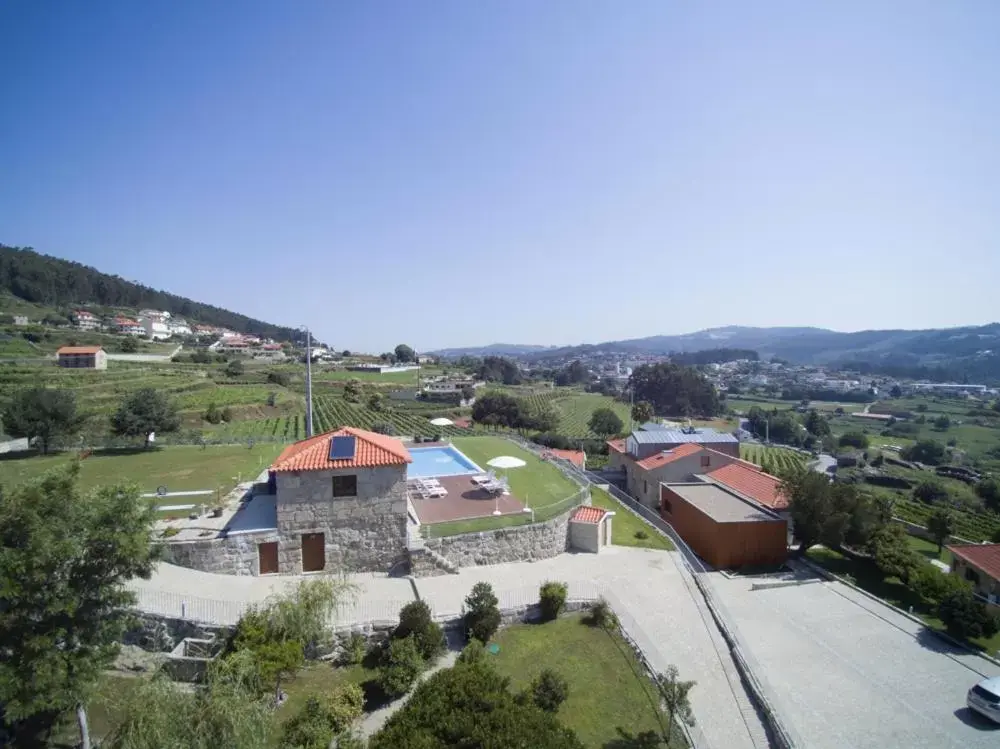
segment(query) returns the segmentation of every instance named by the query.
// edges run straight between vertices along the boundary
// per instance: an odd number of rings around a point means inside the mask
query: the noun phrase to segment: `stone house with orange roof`
[[[403,443],[395,438],[355,428],[346,427],[290,445],[279,455],[270,468],[270,481],[274,492],[278,535],[277,566],[280,572],[315,572],[331,569],[355,571],[386,571],[406,562],[407,516],[406,469],[412,458]]]
[[[983,543],[981,544],[956,544],[946,546],[953,556],[952,573],[972,585],[973,592],[987,603],[995,612],[1000,603],[1000,543]]]

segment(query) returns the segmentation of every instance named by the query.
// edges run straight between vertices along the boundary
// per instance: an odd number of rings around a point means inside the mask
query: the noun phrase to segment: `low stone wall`
[[[475,533],[430,539],[425,542],[426,546],[458,567],[481,566],[513,562],[534,561],[553,557],[568,550],[568,522],[574,508],[548,521],[532,524]],[[411,571],[416,576],[420,576],[420,571]]]
[[[212,640],[223,643],[228,638],[233,628],[210,625],[174,617],[169,617],[153,614],[142,613],[135,615],[123,638],[125,645],[134,645],[151,652],[171,652],[186,638],[201,640]]]
[[[936,543],[936,541],[928,529],[923,526],[893,516],[892,521],[897,524],[903,526],[909,535],[917,537]],[[954,536],[953,535],[947,543],[970,544],[975,544],[976,542]]]
[[[259,563],[257,545],[263,542],[278,541],[279,537],[276,531],[265,532],[187,541],[162,542],[162,560],[169,563],[206,572],[235,575],[257,575]]]

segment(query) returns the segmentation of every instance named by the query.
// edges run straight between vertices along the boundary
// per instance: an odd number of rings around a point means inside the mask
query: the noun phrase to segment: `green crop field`
[[[771,470],[776,471],[787,470],[797,466],[804,466],[807,460],[805,455],[786,448],[744,443],[740,447],[740,457],[761,467],[766,462]]]
[[[389,403],[378,410],[370,408],[365,403],[352,403],[339,396],[314,396],[314,431],[318,433],[344,426],[352,426],[364,429],[370,429],[379,424],[391,424],[398,435],[417,436],[432,436],[436,434],[448,436],[465,434],[469,431],[452,426],[438,427],[430,424],[430,418],[450,411],[446,405],[432,410],[415,412],[393,403]]]
[[[81,463],[80,486],[87,489],[123,481],[136,482],[144,492],[154,491],[160,486],[166,486],[169,491],[217,489],[227,491],[237,484],[237,477],[245,481],[267,468],[284,446],[262,443],[251,448],[244,447],[212,446],[202,448],[191,446],[171,446],[145,450],[95,451]],[[75,453],[61,453],[46,456],[11,454],[0,455],[0,485],[12,486],[68,463],[75,458]]]

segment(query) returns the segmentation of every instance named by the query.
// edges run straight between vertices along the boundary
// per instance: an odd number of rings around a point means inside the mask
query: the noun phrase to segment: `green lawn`
[[[912,535],[908,537],[908,541],[911,548],[919,553],[929,561],[934,560],[942,561],[950,565],[951,563],[951,554],[948,550],[943,548],[939,553],[937,544],[927,540]]]
[[[498,472],[508,476],[512,495],[536,511],[534,517],[536,522],[548,519],[570,508],[566,501],[579,491],[579,487],[567,478],[555,466],[538,458],[514,443],[501,437],[483,436],[454,438],[452,442],[462,452],[485,470],[490,459],[500,456],[511,456],[519,458],[527,462],[524,467]],[[437,537],[489,530],[531,523],[531,516],[526,513],[522,515],[480,518],[474,520],[439,523],[425,527],[430,535]]]
[[[95,452],[81,464],[81,487],[88,489],[121,481],[134,481],[144,491],[153,491],[163,485],[170,491],[216,489],[229,490],[240,480],[248,480],[267,468],[283,447],[279,444],[259,444],[250,449],[238,446],[209,446],[203,449],[196,446],[170,446],[147,450]],[[72,460],[75,454],[61,453],[55,455],[14,458],[9,455],[0,456],[0,485],[13,485],[38,476],[49,470],[66,464]]]
[[[851,559],[835,551],[822,547],[814,547],[807,552],[807,558],[839,576],[850,575],[857,586],[877,597],[905,611],[912,610],[913,614],[922,619],[928,628],[944,632],[945,627],[936,614],[933,607],[929,606],[915,593],[904,585],[897,577],[886,577],[871,563],[864,560]],[[1000,634],[988,639],[980,638],[968,641],[971,647],[983,650],[991,654],[1000,649]],[[919,551],[926,552],[929,547],[913,545]],[[936,545],[928,544],[932,552],[936,553]]]
[[[630,648],[618,636],[586,625],[581,616],[570,616],[543,624],[519,624],[503,629],[495,639],[501,650],[491,661],[502,674],[510,678],[512,690],[516,692],[524,688],[545,668],[553,669],[564,677],[569,685],[568,697],[557,713],[559,720],[575,731],[584,745],[596,749],[613,746],[620,738],[619,729],[633,735],[645,731],[660,731],[657,708],[658,697]],[[697,679],[699,674],[681,674],[682,678]],[[673,746],[683,746],[679,739]]]
[[[635,514],[607,492],[597,487],[592,487],[591,496],[593,506],[604,508],[616,512],[612,521],[612,541],[614,545],[665,550],[674,550],[672,542]],[[640,532],[646,534],[646,538],[640,538],[636,534]]]

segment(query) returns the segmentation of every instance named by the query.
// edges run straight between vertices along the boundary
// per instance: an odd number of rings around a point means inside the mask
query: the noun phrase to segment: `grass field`
[[[613,511],[615,515],[612,519],[612,544],[621,546],[656,549],[661,550],[673,550],[674,546],[671,541],[633,513],[607,492],[597,487],[591,487],[592,505]]]
[[[922,598],[904,585],[897,577],[885,577],[870,561],[851,559],[835,551],[822,547],[814,547],[806,553],[809,559],[841,577],[850,574],[856,585],[875,596],[903,610],[910,610],[924,621],[928,628],[944,632],[945,627],[932,608],[925,603]],[[971,645],[992,654],[1000,647],[1000,634],[988,639],[977,638],[970,641]],[[932,550],[936,554],[936,546],[932,546]]]
[[[759,466],[763,466],[766,462],[771,469],[777,471],[789,469],[796,466],[804,466],[807,461],[806,456],[793,450],[781,447],[768,446],[752,443],[740,443],[740,457]]]
[[[171,446],[145,450],[95,452],[81,463],[81,488],[89,489],[122,481],[135,481],[145,493],[164,485],[170,491],[217,489],[227,491],[237,484],[236,476],[246,481],[268,467],[283,446],[271,444],[259,444],[252,449],[236,446],[213,446],[202,448],[191,446]],[[62,453],[54,455],[15,458],[8,454],[0,456],[0,485],[11,486],[38,476],[51,469],[68,464],[73,458],[72,454]]]
[[[500,437],[483,436],[452,439],[455,446],[481,467],[485,467],[490,459],[503,455],[516,457],[525,461],[525,467],[500,472],[507,475],[512,495],[534,510],[534,518],[536,522],[545,520],[569,509],[573,505],[568,500],[579,493],[579,487],[563,475],[560,470],[510,441]],[[422,526],[426,533],[435,537],[482,531],[531,523],[531,516],[526,513],[519,515],[481,518],[464,521],[454,521]]]
[[[623,741],[619,731],[634,735],[644,731],[661,731],[658,708],[658,695],[631,650],[619,636],[586,625],[581,616],[570,616],[542,624],[519,624],[503,629],[495,639],[500,648],[498,654],[489,658],[499,672],[511,680],[511,689],[516,692],[526,687],[544,668],[552,669],[565,678],[569,686],[567,699],[559,708],[557,716],[562,723],[575,731],[583,745],[591,749],[632,746]],[[698,674],[681,674],[682,678],[697,678]],[[678,738],[671,746],[683,746],[683,740]]]

